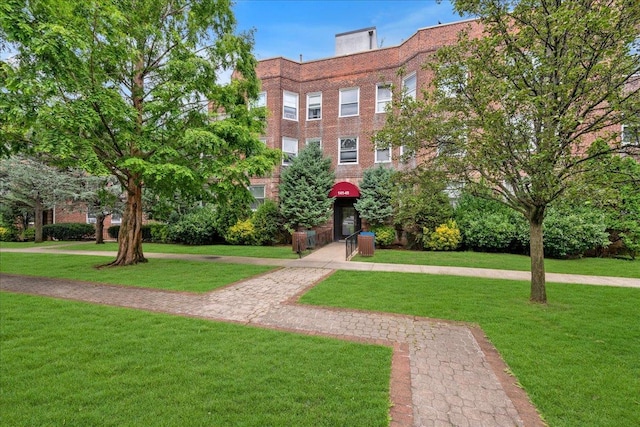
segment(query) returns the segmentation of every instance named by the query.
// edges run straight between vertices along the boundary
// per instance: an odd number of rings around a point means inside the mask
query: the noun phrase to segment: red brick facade
[[[306,62],[298,62],[280,57],[260,61],[257,70],[266,98],[266,106],[269,112],[265,140],[269,147],[283,149],[283,138],[297,140],[298,151],[302,150],[309,139],[320,139],[324,154],[332,159],[332,167],[336,175],[336,182],[346,181],[358,185],[366,169],[376,166],[375,150],[371,140],[372,135],[385,125],[386,113],[376,111],[378,85],[392,84],[396,87],[402,87],[404,78],[415,75],[417,91],[427,87],[432,77],[423,66],[435,52],[439,48],[456,42],[458,33],[467,28],[470,33],[480,35],[481,29],[475,20],[421,29],[399,46],[378,49]],[[341,90],[358,88],[358,114],[340,117]],[[357,162],[341,165],[339,149],[341,138],[357,138]],[[252,185],[264,185],[266,198],[277,199],[280,169],[287,166],[279,166],[270,178],[252,179]],[[307,119],[307,98],[308,94],[321,94],[321,119]],[[297,111],[297,120],[285,118],[283,107],[285,91],[298,96]],[[411,162],[404,164],[400,160],[400,147],[393,147],[391,155],[393,161],[380,164],[398,169],[412,167]],[[403,70],[403,77],[399,76],[399,70]],[[340,200],[342,206],[346,200]]]

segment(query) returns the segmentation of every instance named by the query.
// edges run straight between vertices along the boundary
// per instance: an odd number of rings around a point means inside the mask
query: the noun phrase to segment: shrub
[[[150,241],[158,243],[167,243],[168,241],[169,225],[162,223],[152,223],[148,225],[150,232]]]
[[[578,256],[583,255],[586,251],[609,245],[604,214],[598,210],[589,208],[573,209],[566,207],[557,209],[550,207],[544,222],[544,244],[545,256],[558,258]]]
[[[454,220],[450,220],[445,223],[438,226],[430,234],[426,228],[424,232],[425,240],[425,247],[432,250],[441,251],[456,250],[460,245],[462,238],[459,228]]]
[[[152,226],[147,224],[141,226],[142,236],[142,240],[148,242],[152,241]],[[121,225],[112,225],[107,230],[109,237],[117,240],[119,235]]]
[[[35,228],[27,228],[22,231],[22,232],[19,237],[21,241],[34,241],[35,239]]]
[[[522,215],[496,201],[475,197],[467,193],[463,194],[455,211],[456,222],[461,232],[463,246],[468,249],[489,252],[522,252],[523,245],[528,247],[528,226]]]
[[[284,220],[281,215],[278,207],[276,203],[270,200],[266,200],[255,212],[252,218],[252,222],[255,229],[255,242],[259,245],[273,245],[278,243],[284,241]]]
[[[95,237],[95,228],[93,224],[79,223],[60,223],[56,224],[43,225],[43,238],[51,238],[63,241],[74,241],[81,240],[85,238],[91,238]]]
[[[6,241],[4,242],[15,241],[17,238],[17,234],[15,229],[8,227],[1,227],[0,225],[0,241]]]
[[[226,234],[226,238],[227,242],[232,244],[247,245],[251,245],[255,244],[256,240],[256,233],[254,225],[251,219],[245,220],[239,220],[236,224],[229,228],[228,232]]]
[[[184,216],[176,223],[169,226],[167,236],[169,240],[178,243],[182,243],[190,245],[202,245],[211,244],[221,240],[217,228],[217,217],[214,211],[210,207],[205,207],[197,210]]]
[[[390,226],[381,225],[379,226],[371,227],[371,231],[375,232],[375,244],[378,246],[387,246],[391,245],[395,242],[396,236],[395,229]]]

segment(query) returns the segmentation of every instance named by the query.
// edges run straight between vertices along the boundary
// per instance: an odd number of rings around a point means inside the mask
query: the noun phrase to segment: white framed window
[[[248,187],[248,188],[254,200],[251,204],[250,208],[254,211],[258,209],[260,205],[264,204],[265,200],[265,185],[252,185]]]
[[[321,138],[307,138],[305,142],[305,145],[308,146],[313,144],[317,144],[318,146],[318,147],[322,148]]]
[[[340,103],[339,115],[340,117],[357,116],[359,113],[359,88],[352,88],[348,89],[341,89],[339,96],[339,105]]]
[[[290,120],[298,121],[298,113],[299,95],[296,93],[285,91],[283,91],[283,118]]]
[[[91,213],[89,212],[87,213],[86,222],[89,224],[96,224],[97,222],[97,217],[95,213]]]
[[[282,140],[282,146],[283,158],[282,165],[290,165],[293,159],[293,158],[297,157],[298,153],[298,140],[293,138],[283,137]]]
[[[318,120],[322,118],[322,93],[312,93],[307,95],[307,120]]]
[[[640,143],[640,126],[636,125],[629,125],[623,124],[622,127],[621,137],[622,141],[622,146],[626,146],[633,145],[638,146]]]
[[[345,137],[339,139],[339,164],[358,164],[358,137]]]
[[[121,224],[122,220],[122,218],[121,214],[117,213],[112,213],[111,216],[111,224],[113,225],[117,225]]]
[[[444,97],[449,98],[453,98],[457,97],[462,90],[464,86],[466,86],[467,75],[466,71],[462,70],[461,71],[463,74],[460,76],[452,75],[443,77],[440,81],[438,88],[440,92]],[[453,65],[444,65],[443,71],[445,74],[447,69],[451,69]]]
[[[378,147],[376,147],[375,154],[375,163],[387,163],[391,162],[391,148],[392,147],[388,146],[386,148]]]
[[[251,108],[267,107],[267,93],[265,92],[260,92],[258,95],[257,99],[253,101],[250,105]]]
[[[417,74],[414,72],[403,79],[403,91],[404,95],[411,98],[416,99],[417,85]]]
[[[267,138],[265,137],[260,137],[259,140],[261,142],[266,146],[267,144]]]
[[[384,83],[386,84],[378,84],[376,87],[376,113],[382,113],[386,112],[387,105],[391,102],[392,96],[391,84]]]

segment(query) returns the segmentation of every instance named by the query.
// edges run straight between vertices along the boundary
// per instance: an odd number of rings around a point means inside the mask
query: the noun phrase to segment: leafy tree
[[[640,3],[635,0],[613,0],[606,2],[587,0],[560,1],[540,0],[456,0],[455,9],[460,13],[479,17],[483,37],[474,37],[471,30],[460,35],[459,43],[440,49],[430,68],[434,72],[436,89],[421,99],[397,104],[381,140],[407,145],[442,164],[451,175],[466,183],[469,189],[488,189],[491,196],[524,215],[529,224],[531,264],[531,301],[546,303],[546,294],[542,227],[547,207],[565,194],[567,189],[577,184],[576,175],[585,171],[585,161],[611,153],[638,150],[637,140],[621,147],[619,130],[622,123],[637,126],[640,115],[640,57],[637,53],[640,22]],[[587,152],[588,139],[595,135],[605,143],[601,151]]]
[[[364,171],[362,180],[360,183],[360,190],[361,196],[353,206],[359,213],[361,217],[373,226],[385,224],[390,221],[393,214],[393,207],[391,202],[393,191],[393,179],[394,171],[391,169],[380,167],[368,169]]]
[[[285,226],[294,230],[309,228],[325,223],[329,220],[334,199],[328,197],[335,180],[334,174],[331,170],[331,159],[323,157],[323,153],[317,144],[310,144],[302,150],[293,160],[289,166],[283,168],[279,191],[281,212],[285,220]]]
[[[79,199],[84,195],[80,180],[74,175],[62,172],[33,159],[20,157],[11,157],[0,161],[0,200],[3,206],[10,208],[15,214],[25,210],[34,216],[35,242],[43,242],[43,214],[45,210],[53,208],[56,204],[71,199]]]
[[[393,216],[394,224],[400,232],[404,232],[409,247],[422,246],[424,229],[432,230],[438,225],[443,223],[452,216],[453,210],[445,190],[447,186],[446,176],[441,171],[418,168],[409,172],[399,173],[394,174],[394,189],[392,194]]]
[[[55,0],[12,0],[0,7],[0,35],[18,51],[14,59],[1,63],[6,86],[2,99],[9,104],[2,107],[2,114],[16,120],[16,127],[0,129],[7,138],[24,138],[38,150],[47,152],[60,163],[80,167],[95,175],[112,174],[119,180],[126,197],[119,237],[119,253],[111,265],[127,265],[145,261],[142,249],[142,187],[153,188],[157,194],[173,195],[176,187],[187,193],[206,193],[218,204],[227,203],[226,194],[248,185],[249,177],[268,173],[278,160],[277,151],[268,149],[257,139],[264,126],[264,109],[247,107],[247,101],[257,97],[259,82],[256,76],[251,34],[234,35],[235,21],[229,0],[145,0],[112,2],[104,0],[75,1]],[[222,86],[217,77],[224,69],[236,69],[238,78]]]
[[[82,179],[85,190],[85,195],[82,200],[87,207],[88,213],[94,215],[96,219],[95,232],[96,244],[103,244],[104,221],[108,215],[121,214],[123,208],[122,189],[115,177],[111,176],[102,177],[90,176],[83,176]]]

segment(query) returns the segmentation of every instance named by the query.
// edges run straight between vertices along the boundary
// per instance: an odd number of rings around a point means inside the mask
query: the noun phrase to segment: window
[[[339,164],[358,164],[358,139],[354,137],[348,137],[346,138],[340,138],[339,143]]]
[[[445,75],[441,77],[438,83],[438,88],[443,96],[447,98],[455,98],[462,90],[466,84],[467,74],[465,70],[461,68],[456,70],[452,65],[445,65],[439,72]]]
[[[635,145],[640,145],[640,126],[636,125],[622,125],[622,146]]]
[[[307,94],[307,120],[316,120],[321,119],[322,97],[322,93]]]
[[[96,224],[97,222],[97,217],[95,213],[93,213],[89,212],[88,214],[87,212],[87,218],[86,222],[89,224]]]
[[[385,113],[387,105],[391,102],[392,93],[390,84],[378,84],[376,92],[376,113]]]
[[[283,93],[283,118],[285,119],[297,121],[298,119],[298,99],[299,95],[296,93],[285,91]]]
[[[267,103],[266,101],[267,97],[267,93],[265,92],[260,92],[258,95],[257,99],[252,102],[250,106],[253,108],[266,107]]]
[[[355,116],[359,115],[359,88],[353,88],[351,89],[344,89],[340,90],[340,108],[339,115],[340,117]]]
[[[111,216],[111,223],[112,225],[116,225],[121,224],[122,220],[122,218],[121,214],[117,213],[112,213]]]
[[[416,98],[417,84],[417,80],[416,73],[414,73],[403,79],[403,89],[405,96],[415,99]]]
[[[264,204],[265,200],[265,185],[253,185],[249,186],[249,190],[254,199],[254,200],[251,204],[251,208],[253,211],[257,210],[260,205]]]
[[[387,163],[391,162],[391,147],[389,146],[385,148],[380,148],[376,147],[375,156],[375,163]]]
[[[298,140],[293,138],[283,137],[282,139],[283,165],[290,165],[293,159],[293,158],[297,157],[298,151]]]
[[[306,140],[306,146],[308,146],[312,144],[317,144],[320,148],[322,147],[320,138],[309,138],[307,139]]]

